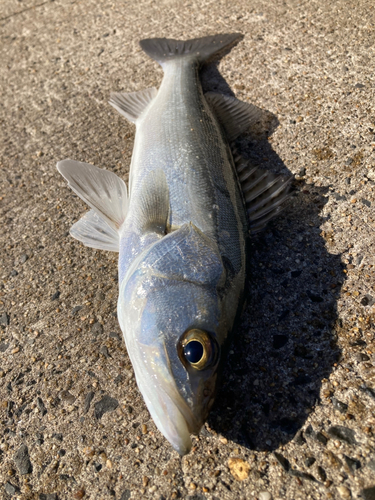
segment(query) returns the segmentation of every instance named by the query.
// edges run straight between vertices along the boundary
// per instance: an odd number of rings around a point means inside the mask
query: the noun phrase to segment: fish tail
[[[140,46],[148,56],[162,65],[168,61],[178,58],[187,57],[197,61],[202,64],[219,55],[226,49],[230,48],[244,37],[239,33],[232,34],[222,34],[187,40],[179,40],[162,38],[146,39],[140,41]]]

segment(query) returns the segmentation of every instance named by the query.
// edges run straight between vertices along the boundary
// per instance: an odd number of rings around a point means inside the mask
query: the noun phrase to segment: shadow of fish
[[[259,119],[258,108],[223,95],[211,93],[203,94],[198,73],[200,65],[234,44],[242,37],[238,34],[225,34],[184,41],[161,39],[148,39],[140,42],[142,49],[163,66],[164,76],[161,87],[128,94],[113,94],[110,102],[119,112],[136,125],[136,136],[130,171],[128,196],[125,183],[113,173],[88,164],[66,160],[59,162],[57,167],[72,189],[93,209],[71,228],[71,235],[90,247],[119,252],[119,283],[118,318],[139,387],[155,424],[181,456],[191,449],[191,434],[199,432],[213,403],[229,337],[242,311],[247,267],[247,247],[250,231],[259,231],[268,220],[277,214],[288,195],[289,180],[249,166],[246,160],[231,154],[231,146],[235,139]]]

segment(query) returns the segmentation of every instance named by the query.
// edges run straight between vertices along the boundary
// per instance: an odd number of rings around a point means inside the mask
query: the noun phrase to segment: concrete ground
[[[1,57],[0,144],[1,185],[0,378],[0,499],[150,499],[231,500],[375,498],[375,256],[375,157],[374,4],[367,0],[253,1],[203,0],[175,1],[65,0],[2,0],[0,8]],[[135,129],[107,104],[111,91],[133,91],[160,84],[163,71],[140,50],[138,40],[153,36],[188,38],[224,32],[241,32],[245,37],[221,62],[202,71],[203,87],[231,93],[264,109],[264,126],[238,144],[255,165],[295,175],[293,200],[283,214],[253,239],[248,303],[239,332],[233,340],[216,406],[190,454],[181,459],[154,426],[137,388],[116,317],[117,255],[85,248],[68,235],[69,228],[87,209],[68,188],[54,166],[59,159],[70,158],[108,168],[127,180]]]

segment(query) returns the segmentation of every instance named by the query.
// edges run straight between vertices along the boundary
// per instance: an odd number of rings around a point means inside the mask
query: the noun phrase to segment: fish
[[[245,302],[245,287],[248,271],[249,242],[252,234],[262,229],[268,221],[279,213],[289,195],[290,179],[256,167],[235,152],[236,139],[260,120],[260,108],[232,97],[211,92],[203,93],[199,73],[202,65],[220,56],[240,41],[243,35],[232,32],[188,40],[157,38],[139,41],[143,51],[162,66],[164,74],[160,87],[129,93],[113,93],[109,103],[137,127],[129,175],[129,190],[123,180],[109,170],[69,159],[58,162],[57,168],[72,189],[91,209],[71,227],[70,234],[86,246],[118,253],[119,292],[117,314],[139,390],[158,429],[180,455],[188,454],[192,445],[191,435],[199,433],[215,400],[231,335],[238,325]]]

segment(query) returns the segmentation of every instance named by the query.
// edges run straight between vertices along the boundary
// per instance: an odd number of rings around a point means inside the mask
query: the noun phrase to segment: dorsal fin
[[[121,114],[134,124],[136,122],[157,94],[157,89],[153,87],[132,93],[115,93],[111,94],[109,103]]]
[[[268,221],[277,216],[285,206],[285,201],[290,197],[290,187],[293,177],[288,177],[271,172],[257,167],[251,166],[249,161],[241,157],[235,156],[235,163],[238,176],[241,186],[246,206],[251,233],[255,233],[264,228]]]
[[[240,101],[234,97],[224,95],[211,92],[207,92],[205,96],[217,119],[224,129],[229,142],[234,141],[238,136],[247,131],[256,123],[261,120],[263,114],[262,110],[254,105]]]

